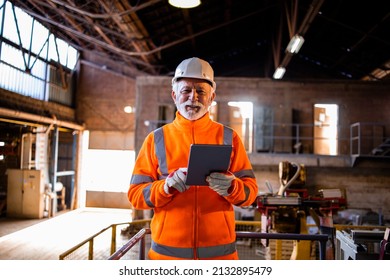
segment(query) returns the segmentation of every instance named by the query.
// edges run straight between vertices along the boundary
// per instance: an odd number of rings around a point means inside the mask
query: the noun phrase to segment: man
[[[149,253],[149,259],[239,259],[235,246],[235,219],[233,206],[250,206],[256,198],[258,190],[253,170],[245,149],[237,133],[230,128],[210,120],[209,109],[216,95],[215,91],[214,72],[208,62],[198,58],[189,58],[179,63],[172,81],[172,98],[177,108],[176,116],[173,122],[155,130],[147,136],[137,157],[128,193],[129,200],[135,209],[153,209],[154,213],[151,223],[152,244]],[[207,178],[208,186],[189,186],[185,184],[189,154],[191,144],[231,144],[233,148],[229,172],[223,173],[211,173]]]

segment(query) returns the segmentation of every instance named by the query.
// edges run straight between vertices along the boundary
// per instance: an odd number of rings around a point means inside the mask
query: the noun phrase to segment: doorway
[[[232,102],[228,102],[229,110],[229,123],[232,128],[236,131],[242,140],[247,151],[252,153],[253,131],[253,102],[236,102],[230,101]]]
[[[329,155],[338,155],[338,104],[315,104],[314,107],[314,154]]]

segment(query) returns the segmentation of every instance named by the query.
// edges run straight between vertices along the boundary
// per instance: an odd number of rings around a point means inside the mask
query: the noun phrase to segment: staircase
[[[390,156],[390,138],[386,138],[384,142],[382,143],[377,147],[372,150],[372,154],[374,155],[383,156]]]

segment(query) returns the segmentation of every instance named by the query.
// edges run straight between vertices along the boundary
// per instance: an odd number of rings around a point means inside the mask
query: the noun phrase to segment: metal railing
[[[388,137],[385,136],[385,129],[386,125],[382,123],[362,122],[358,122],[350,125],[350,155],[354,156],[367,155],[374,155],[374,149],[381,145]]]
[[[61,254],[59,260],[92,260],[96,259],[103,260],[136,259],[141,260],[146,260],[146,253],[150,246],[150,236],[151,232],[148,227],[150,223],[150,219],[144,220],[136,220],[132,222],[113,224],[105,228]],[[306,240],[319,242],[319,250],[318,259],[325,259],[326,243],[329,237],[329,234],[308,234],[286,233],[265,233],[259,232],[261,225],[261,221],[246,221],[236,220],[236,233],[238,244],[238,248],[240,259],[247,259],[260,258],[256,251],[260,248],[263,240],[281,241]],[[122,236],[123,245],[118,248],[118,233],[117,228],[120,226],[133,226],[135,231],[133,236],[129,239]],[[386,227],[380,226],[342,225],[337,223],[334,230],[353,229],[361,229],[365,230],[376,229],[385,229]],[[272,243],[275,245],[274,256],[281,256],[284,249],[287,255],[291,253],[290,249],[286,243],[285,249],[278,246],[278,243]],[[317,226],[313,224],[307,224],[308,228]],[[98,239],[105,235],[100,241]],[[247,240],[250,244],[245,244]]]
[[[271,233],[251,232],[237,231],[236,234],[237,239],[243,238],[251,240],[259,240],[263,239],[268,240],[272,239],[275,240],[297,240],[317,241],[320,243],[319,250],[319,260],[326,260],[326,244],[329,238],[328,234],[308,234],[286,233]],[[140,241],[139,260],[145,260],[145,255],[146,251],[145,240],[146,235],[151,233],[150,229],[142,229],[134,236],[122,247],[117,251],[109,257],[109,260],[119,260],[131,249]]]
[[[337,144],[337,155],[373,155],[372,151],[388,137],[385,132],[389,130],[390,124],[371,122],[372,123],[357,122],[347,126],[336,126],[337,133],[337,137],[328,137],[324,136],[318,137],[314,137],[314,128],[318,125],[314,124],[290,123],[273,123],[255,122],[250,133],[242,135],[243,141],[248,152],[253,154],[258,153],[293,153],[314,154],[313,148],[315,141],[323,142],[332,141]],[[151,131],[162,125],[171,122],[169,121],[150,120],[145,123],[149,126],[148,130]],[[230,123],[226,125],[233,126],[240,125],[240,123]]]
[[[255,230],[261,228],[261,222],[255,221],[236,221],[236,226],[241,227],[248,230],[248,231],[236,231],[236,236],[237,240],[247,240],[252,241],[249,246],[253,248],[260,245],[262,240],[272,240],[285,241],[289,240],[294,241],[314,241],[318,242],[318,260],[326,260],[327,243],[330,239],[329,234],[311,234],[289,233],[268,233],[253,231],[249,230]],[[139,243],[138,260],[145,260],[147,245],[146,237],[151,234],[150,228],[143,228],[135,235],[122,247],[109,257],[109,260],[119,260],[129,252],[133,247]],[[372,230],[385,229],[385,226],[376,226],[372,225],[368,226],[356,225],[336,225],[334,226],[334,230],[351,229]],[[243,259],[251,259],[249,254],[240,247],[238,250]],[[275,256],[281,255],[281,252],[275,252]],[[281,247],[274,249],[277,251],[282,251]],[[315,227],[317,226],[308,224],[307,227]]]
[[[123,246],[109,257],[108,259],[111,260],[118,260],[120,259],[131,249],[139,242],[140,246],[139,253],[139,260],[145,260],[146,247],[145,243],[146,243],[145,238],[147,234],[151,234],[151,230],[148,228],[143,228],[135,235]]]
[[[95,234],[79,243],[58,256],[60,260],[81,260],[85,259],[90,260],[94,260],[97,256],[100,259],[107,259],[111,255],[115,253],[117,249],[118,235],[119,234],[117,231],[118,226],[132,226],[147,225],[151,220],[136,220],[136,221],[114,224],[111,225],[101,230]]]

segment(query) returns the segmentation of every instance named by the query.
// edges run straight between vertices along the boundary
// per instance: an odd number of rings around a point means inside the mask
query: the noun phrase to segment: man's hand
[[[228,173],[224,173],[213,172],[205,179],[209,183],[209,187],[222,196],[226,196],[230,194],[233,180],[235,179],[235,177],[232,173],[226,174]]]
[[[183,192],[187,190],[190,186],[186,185],[185,183],[187,175],[187,168],[180,168],[175,171],[169,174],[165,181],[164,188],[165,193],[169,194],[173,194],[173,189],[175,189],[180,192]]]

